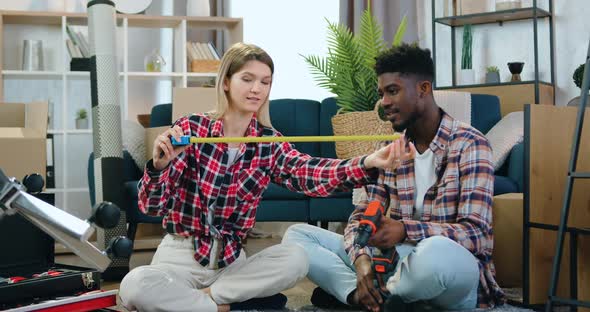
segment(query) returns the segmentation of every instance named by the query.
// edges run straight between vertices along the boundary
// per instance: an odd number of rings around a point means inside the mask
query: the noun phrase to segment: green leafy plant
[[[76,119],[86,119],[87,117],[87,113],[86,109],[82,109],[84,108],[77,110],[76,115]]]
[[[470,24],[468,24],[464,26],[463,31],[463,37],[462,54],[461,69],[472,69],[472,28]]]
[[[340,113],[373,110],[375,105],[379,98],[377,87],[377,76],[374,69],[375,63],[375,57],[388,47],[382,36],[382,28],[370,12],[370,6],[362,13],[359,35],[354,35],[348,27],[331,22],[326,19],[328,26],[328,55],[324,58],[314,55],[302,56],[311,68],[312,75],[320,87],[324,88],[335,94]],[[394,46],[401,44],[407,25],[407,20],[404,16],[394,36],[392,44]]]
[[[580,88],[582,87],[583,77],[584,72],[585,64],[582,64],[574,71],[573,76],[573,80],[575,84],[578,88]]]
[[[489,66],[486,68],[486,72],[489,73],[499,73],[499,68],[496,66]]]

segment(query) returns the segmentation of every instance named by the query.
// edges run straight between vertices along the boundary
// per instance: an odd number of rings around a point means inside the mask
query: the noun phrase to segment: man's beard
[[[409,118],[404,121],[401,124],[397,125],[392,122],[392,126],[395,132],[399,132],[400,133],[406,130],[407,128],[415,123],[418,117],[416,113],[412,113]]]

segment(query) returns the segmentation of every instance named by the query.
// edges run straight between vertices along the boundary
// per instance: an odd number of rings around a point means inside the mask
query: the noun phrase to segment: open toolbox
[[[100,289],[100,272],[95,269],[55,263],[54,240],[19,214],[4,216],[0,219],[0,245],[3,250],[0,254],[0,310],[26,306],[32,304],[63,297],[74,296]],[[54,194],[38,194],[37,197],[53,205]]]

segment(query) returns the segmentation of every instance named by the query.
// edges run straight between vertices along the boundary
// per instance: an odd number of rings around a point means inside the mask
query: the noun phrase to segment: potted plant
[[[377,76],[374,69],[376,56],[389,47],[382,37],[382,28],[370,12],[370,1],[369,6],[362,14],[359,33],[354,35],[348,27],[327,21],[328,25],[328,52],[326,57],[321,57],[314,55],[302,56],[311,69],[314,78],[320,87],[324,88],[335,94],[337,104],[339,108],[338,112],[332,119],[332,124],[335,135],[389,134],[393,133],[390,122],[381,121],[375,111],[378,107],[377,102],[379,98],[377,87]],[[336,142],[336,152],[339,158],[346,158],[365,153],[372,148],[361,142]],[[399,25],[392,42],[393,46],[401,44],[406,28],[407,20],[405,16]],[[376,142],[365,142],[372,145]]]
[[[574,72],[572,77],[574,82],[577,87],[581,89],[582,85],[584,72],[585,66],[585,64],[581,64]]]
[[[82,109],[77,110],[76,115],[76,121],[75,119],[76,125],[76,129],[87,129],[88,127],[88,122],[87,113],[86,109],[82,108]]]
[[[463,33],[462,56],[461,62],[460,85],[468,85],[474,83],[474,73],[472,67],[472,28],[470,24],[468,24],[463,27]]]
[[[488,66],[486,69],[486,75],[485,82],[490,84],[495,83],[500,83],[500,81],[499,68],[496,66]]]
[[[574,72],[572,77],[575,85],[579,88],[581,89],[582,87],[583,78],[584,74],[585,64],[582,64],[578,66]],[[576,96],[568,102],[567,106],[579,106],[580,96]]]

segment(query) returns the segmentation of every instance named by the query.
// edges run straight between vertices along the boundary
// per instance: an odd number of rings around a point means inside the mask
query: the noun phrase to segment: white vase
[[[64,1],[66,0],[50,0],[52,1],[47,1],[47,11],[54,12],[63,12],[64,10],[65,3]]]
[[[210,4],[209,0],[187,0],[187,4],[186,13],[187,16],[210,16]]]
[[[76,129],[88,129],[89,123],[87,118],[83,118],[85,119],[76,119],[75,121],[76,125]]]
[[[567,106],[575,106],[575,107],[579,106],[581,101],[581,97],[579,96],[577,96],[573,98],[568,102]],[[589,96],[589,103],[590,101],[590,94]],[[588,104],[587,105],[588,107]]]
[[[65,4],[64,9],[65,12],[84,12],[86,11],[86,7],[87,1],[85,0],[65,0]]]
[[[474,69],[461,69],[458,76],[458,85],[471,85],[475,83],[474,73]]]

